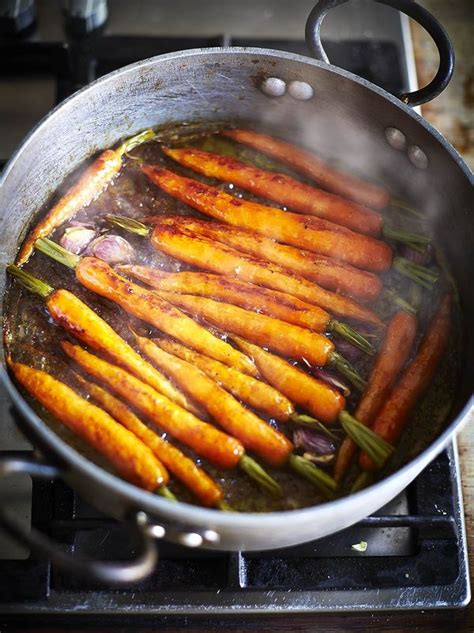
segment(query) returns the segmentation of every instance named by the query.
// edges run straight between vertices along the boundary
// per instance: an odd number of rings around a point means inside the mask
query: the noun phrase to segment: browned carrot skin
[[[182,177],[166,169],[144,165],[140,167],[151,181],[167,193],[207,215],[235,226],[248,229],[279,241],[341,260],[362,269],[381,273],[391,268],[392,252],[389,246],[383,242],[316,217],[287,212],[258,203],[236,198],[226,193],[195,180]]]
[[[303,183],[282,173],[273,172],[252,166],[230,157],[208,152],[194,148],[182,148],[172,149],[163,147],[164,153],[179,163],[209,177],[231,183],[262,197],[276,202],[298,212],[317,216],[361,233],[376,236],[380,233],[383,222],[382,216],[376,212],[336,195]]]
[[[157,458],[161,460],[168,470],[187,486],[196,496],[202,504],[209,507],[215,506],[223,499],[223,492],[219,485],[213,480],[189,458],[174,446],[155,433],[138,418],[127,405],[100,386],[77,375],[76,377],[89,393],[111,416],[139,438],[145,444],[150,448]]]
[[[241,441],[245,448],[254,452],[270,464],[274,466],[280,466],[285,463],[293,449],[293,445],[284,435],[277,431],[240,404],[235,398],[216,383],[198,368],[176,356],[172,355],[161,349],[152,340],[142,337],[136,337],[140,349],[156,364],[169,375],[198,402],[207,409],[208,413],[230,434]]]
[[[104,261],[91,257],[83,257],[75,268],[77,280],[86,288],[114,302],[128,312],[181,341],[192,346],[196,350],[205,352],[218,360],[251,374],[256,375],[256,369],[246,356],[235,350],[232,346],[218,338],[168,302],[160,298],[154,291],[150,291],[130,282],[125,278],[119,275]]]
[[[168,482],[168,475],[166,470],[147,447],[132,433],[120,425],[107,413],[78,395],[69,387],[45,372],[8,360],[9,366],[18,381],[51,413],[74,433],[79,436],[108,459],[127,480],[147,490],[152,491]]]
[[[138,354],[126,341],[115,332],[108,323],[86,304],[66,289],[57,289],[49,296],[46,303],[49,312],[56,322],[78,339],[90,347],[106,355],[161,393],[184,408],[196,412],[196,408],[192,402],[155,368]]]
[[[385,337],[378,354],[365,390],[354,414],[358,421],[368,426],[372,423],[387,397],[398,375],[410,354],[416,333],[417,321],[413,315],[400,311],[391,320],[387,327]],[[352,439],[347,437],[340,446],[337,456],[334,473],[334,477],[338,483],[342,481],[351,463],[357,448]]]
[[[275,290],[286,292],[306,302],[319,306],[336,315],[380,326],[384,324],[373,311],[348,298],[324,289],[292,273],[281,267],[245,254],[206,238],[192,235],[190,231],[182,230],[175,225],[169,227],[166,222],[156,224],[151,240],[154,247],[180,260],[210,271],[231,276]]]
[[[447,345],[451,326],[451,295],[446,295],[442,300],[436,311],[424,336],[414,359],[408,366],[384,403],[372,426],[372,430],[393,446],[396,445],[408,421],[411,411],[431,381]],[[360,466],[365,470],[376,470],[376,466],[365,453],[361,453],[359,461]]]
[[[244,449],[241,443],[191,414],[166,398],[121,368],[91,354],[79,346],[71,344],[67,341],[62,341],[61,345],[66,354],[91,376],[103,383],[114,392],[127,401],[159,427],[194,450],[198,454],[208,459],[218,467],[226,469],[234,468],[244,453]]]
[[[382,282],[377,275],[358,269],[343,262],[276,242],[272,239],[247,230],[241,229],[220,223],[205,221],[190,217],[172,217],[160,216],[159,221],[168,222],[171,226],[175,223],[199,236],[218,241],[239,251],[276,263],[289,271],[316,283],[328,289],[350,297],[365,301],[373,301],[379,296],[383,286]],[[157,222],[157,216],[150,216],[145,221],[153,224]]]
[[[234,336],[233,339],[241,349],[252,357],[262,376],[273,386],[295,403],[311,413],[324,423],[329,424],[335,422],[340,412],[345,406],[345,398],[337,390],[333,389],[326,384],[309,376],[286,361],[239,337]]]
[[[239,399],[256,409],[281,422],[286,422],[294,412],[294,408],[291,402],[282,394],[270,385],[203,355],[169,339],[154,339],[155,343],[163,350],[178,357],[200,369],[216,382]]]
[[[115,150],[108,149],[102,152],[82,174],[79,179],[60,199],[40,221],[29,234],[22,246],[16,261],[18,267],[27,262],[34,248],[34,243],[38,238],[47,236],[56,228],[99,195],[120,169],[122,164],[122,154]]]
[[[375,209],[382,209],[389,205],[389,194],[381,188],[358,179],[346,173],[341,172],[331,167],[313,154],[280,139],[246,129],[235,129],[222,132],[224,135],[240,143],[250,146],[287,164],[327,189],[356,202]]]
[[[159,290],[205,296],[274,317],[293,324],[319,332],[324,332],[328,329],[331,318],[327,312],[313,305],[304,302],[288,294],[263,288],[252,284],[209,273],[189,272],[171,273],[143,266],[126,265],[120,267],[120,271],[138,279]]]
[[[310,363],[316,365],[325,365],[329,360],[334,348],[332,341],[326,337],[308,330],[265,315],[251,312],[237,306],[212,300],[204,297],[165,292],[156,290],[157,293],[168,301],[193,314],[197,315],[213,325],[227,332],[239,335],[257,344],[271,348],[281,354],[297,359],[305,359]]]

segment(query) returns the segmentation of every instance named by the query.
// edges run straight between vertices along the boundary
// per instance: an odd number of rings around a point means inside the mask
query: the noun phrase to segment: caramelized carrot
[[[165,469],[149,449],[132,433],[120,425],[107,413],[78,395],[74,390],[45,372],[8,359],[8,364],[16,378],[28,391],[40,403],[74,433],[80,437],[108,459],[127,480],[151,492],[168,482],[168,475]]]
[[[379,317],[371,310],[348,298],[324,289],[276,265],[240,252],[209,239],[193,236],[189,231],[178,229],[175,225],[169,226],[165,223],[158,223],[154,228],[151,239],[154,247],[180,260],[207,270],[236,277],[246,281],[272,289],[288,293],[302,300],[319,306],[336,315],[378,325],[384,325]]]
[[[195,180],[182,177],[166,169],[144,165],[140,167],[151,181],[167,193],[207,215],[235,226],[249,229],[282,242],[339,259],[362,269],[381,273],[391,268],[392,252],[389,246],[383,242],[368,236],[353,232],[343,227],[312,216],[290,213],[258,203],[236,198],[226,193]]]
[[[386,441],[392,445],[396,445],[408,421],[411,411],[431,381],[448,342],[451,323],[451,295],[446,295],[441,301],[421,342],[415,358],[408,366],[384,403],[372,426],[372,430]],[[359,461],[360,466],[365,470],[375,470],[377,466],[362,452]]]
[[[223,131],[224,135],[238,142],[252,147],[283,162],[316,182],[325,188],[356,202],[375,209],[381,209],[389,205],[389,194],[382,188],[356,178],[333,168],[310,152],[297,147],[292,144],[276,138],[250,130],[240,129]]]
[[[150,339],[136,336],[137,343],[142,351],[158,366],[169,375],[200,404],[205,407],[208,412],[219,424],[226,431],[241,441],[245,448],[254,452],[270,464],[274,466],[281,466],[287,461],[293,447],[290,441],[283,435],[240,404],[237,400],[199,369],[178,357],[170,354],[161,349]]]
[[[76,377],[92,397],[96,401],[116,420],[133,433],[145,444],[150,448],[157,458],[161,460],[168,470],[187,486],[196,496],[204,506],[216,506],[223,498],[223,493],[219,485],[190,459],[174,446],[154,432],[135,415],[129,407],[106,390],[95,383],[90,382],[78,375]]]
[[[303,183],[282,173],[273,172],[252,166],[230,157],[212,153],[190,147],[173,149],[163,147],[163,152],[180,164],[208,177],[231,183],[250,192],[301,213],[317,216],[361,233],[376,236],[380,233],[383,221],[382,217],[379,213],[336,195]]]
[[[232,336],[240,348],[252,358],[262,376],[272,385],[292,401],[311,413],[323,422],[329,424],[335,421],[345,405],[345,398],[337,391],[321,381],[313,378],[281,358],[270,353],[257,346],[250,343],[237,336]]]
[[[236,306],[203,297],[165,292],[156,290],[157,293],[167,301],[203,319],[224,331],[239,335],[257,344],[271,348],[281,354],[298,359],[305,359],[310,363],[316,365],[324,365],[329,361],[335,345],[326,337],[308,330],[262,314],[253,313]]]
[[[33,250],[35,241],[41,237],[45,237],[76,213],[82,208],[89,205],[108,185],[121,169],[123,155],[137,145],[152,139],[155,135],[152,130],[147,130],[127,140],[115,150],[108,149],[102,152],[82,174],[75,184],[60,198],[48,212],[29,233],[20,250],[16,263],[20,266],[27,262]]]
[[[199,236],[218,241],[237,250],[277,264],[296,274],[335,292],[364,301],[373,301],[379,296],[382,289],[382,282],[377,275],[356,268],[340,261],[280,243],[251,231],[229,226],[221,223],[205,221],[190,217],[179,217],[154,216],[146,218],[148,223],[167,222],[171,225],[175,224]]]
[[[171,273],[148,267],[135,265],[125,265],[119,267],[120,271],[134,277],[158,290],[190,294],[208,297],[281,319],[283,321],[319,332],[325,332],[330,326],[331,316],[325,311],[313,305],[304,302],[291,295],[281,292],[271,290],[249,283],[214,274],[198,272],[187,272]]]
[[[411,351],[416,332],[416,319],[413,315],[400,311],[393,317],[388,325],[384,340],[381,346],[365,390],[355,412],[356,419],[365,425],[370,426],[381,408],[389,393],[391,388],[408,357]],[[334,477],[338,483],[342,481],[353,458],[357,447],[351,438],[347,437],[340,446],[337,456],[334,473]]]
[[[235,467],[244,453],[244,449],[241,443],[173,403],[150,387],[133,376],[123,369],[91,354],[82,348],[67,341],[62,341],[61,345],[66,354],[91,376],[107,385],[112,391],[123,398],[149,418],[151,422],[191,448],[198,454],[208,459],[219,468],[229,469]]]
[[[269,385],[250,376],[194,351],[180,344],[168,339],[154,339],[155,343],[163,350],[178,357],[196,367],[205,373],[216,382],[236,397],[269,416],[281,422],[286,422],[294,412],[294,408],[291,402],[281,393]]]
[[[52,292],[46,300],[46,306],[53,319],[76,338],[95,350],[106,355],[116,363],[122,366],[178,405],[194,412],[198,411],[193,403],[163,375],[154,367],[139,355],[108,323],[86,304],[66,289],[59,289]]]
[[[196,350],[205,352],[214,358],[248,373],[256,374],[255,368],[248,358],[233,348],[229,344],[218,338],[168,302],[160,298],[154,291],[150,291],[130,282],[125,278],[119,275],[104,261],[90,257],[86,257],[79,260],[75,270],[78,281],[86,288],[114,302],[128,312],[181,341],[192,346]]]

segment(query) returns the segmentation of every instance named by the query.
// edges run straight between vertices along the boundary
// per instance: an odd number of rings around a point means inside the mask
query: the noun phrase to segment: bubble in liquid
[[[297,100],[308,100],[313,97],[314,91],[311,85],[306,82],[294,80],[289,83],[288,88],[288,92],[290,96]]]

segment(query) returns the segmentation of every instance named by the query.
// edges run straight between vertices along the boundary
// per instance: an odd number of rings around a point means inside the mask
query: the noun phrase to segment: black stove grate
[[[407,489],[401,496],[378,513],[343,531],[320,540],[285,549],[262,552],[234,553],[193,550],[169,543],[159,543],[160,559],[156,572],[147,580],[126,590],[112,589],[51,570],[49,563],[32,560],[1,562],[0,615],[20,612],[25,617],[41,614],[93,616],[100,614],[115,616],[122,614],[138,618],[152,614],[180,615],[254,612],[294,613],[309,611],[358,610],[370,605],[371,609],[461,607],[470,599],[466,575],[466,548],[459,493],[459,480],[455,454],[452,448],[439,456]],[[111,560],[133,555],[133,545],[124,540],[121,525],[103,516],[84,502],[65,483],[42,483],[34,485],[32,522],[61,543],[65,550],[80,555],[84,554]],[[360,552],[351,547],[363,541],[367,542],[367,551]],[[74,605],[82,606],[79,613]]]

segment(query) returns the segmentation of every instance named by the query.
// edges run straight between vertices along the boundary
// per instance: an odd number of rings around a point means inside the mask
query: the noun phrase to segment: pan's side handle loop
[[[426,86],[416,91],[399,95],[400,99],[409,106],[416,106],[431,100],[437,96],[446,88],[453,74],[455,61],[453,48],[448,35],[436,18],[424,8],[412,0],[373,0],[376,2],[387,5],[404,13],[415,20],[430,34],[438,49],[440,59],[438,71],[430,83]],[[308,17],[305,35],[307,44],[314,57],[329,64],[328,58],[321,42],[321,25],[327,13],[336,6],[344,4],[350,0],[319,0]]]
[[[142,580],[152,573],[158,560],[157,548],[145,517],[140,511],[130,518],[129,525],[130,531],[138,535],[140,546],[135,559],[121,562],[108,562],[77,557],[68,554],[61,550],[58,544],[34,528],[26,529],[21,521],[10,511],[6,508],[4,503],[0,503],[0,526],[13,538],[28,548],[37,555],[48,558],[53,564],[65,571],[79,575],[85,576],[90,580],[111,585],[126,585]],[[55,479],[61,477],[61,472],[57,467],[43,463],[31,457],[25,457],[25,453],[11,451],[3,453],[0,463],[0,478],[17,473],[25,473],[31,476],[46,479]]]

